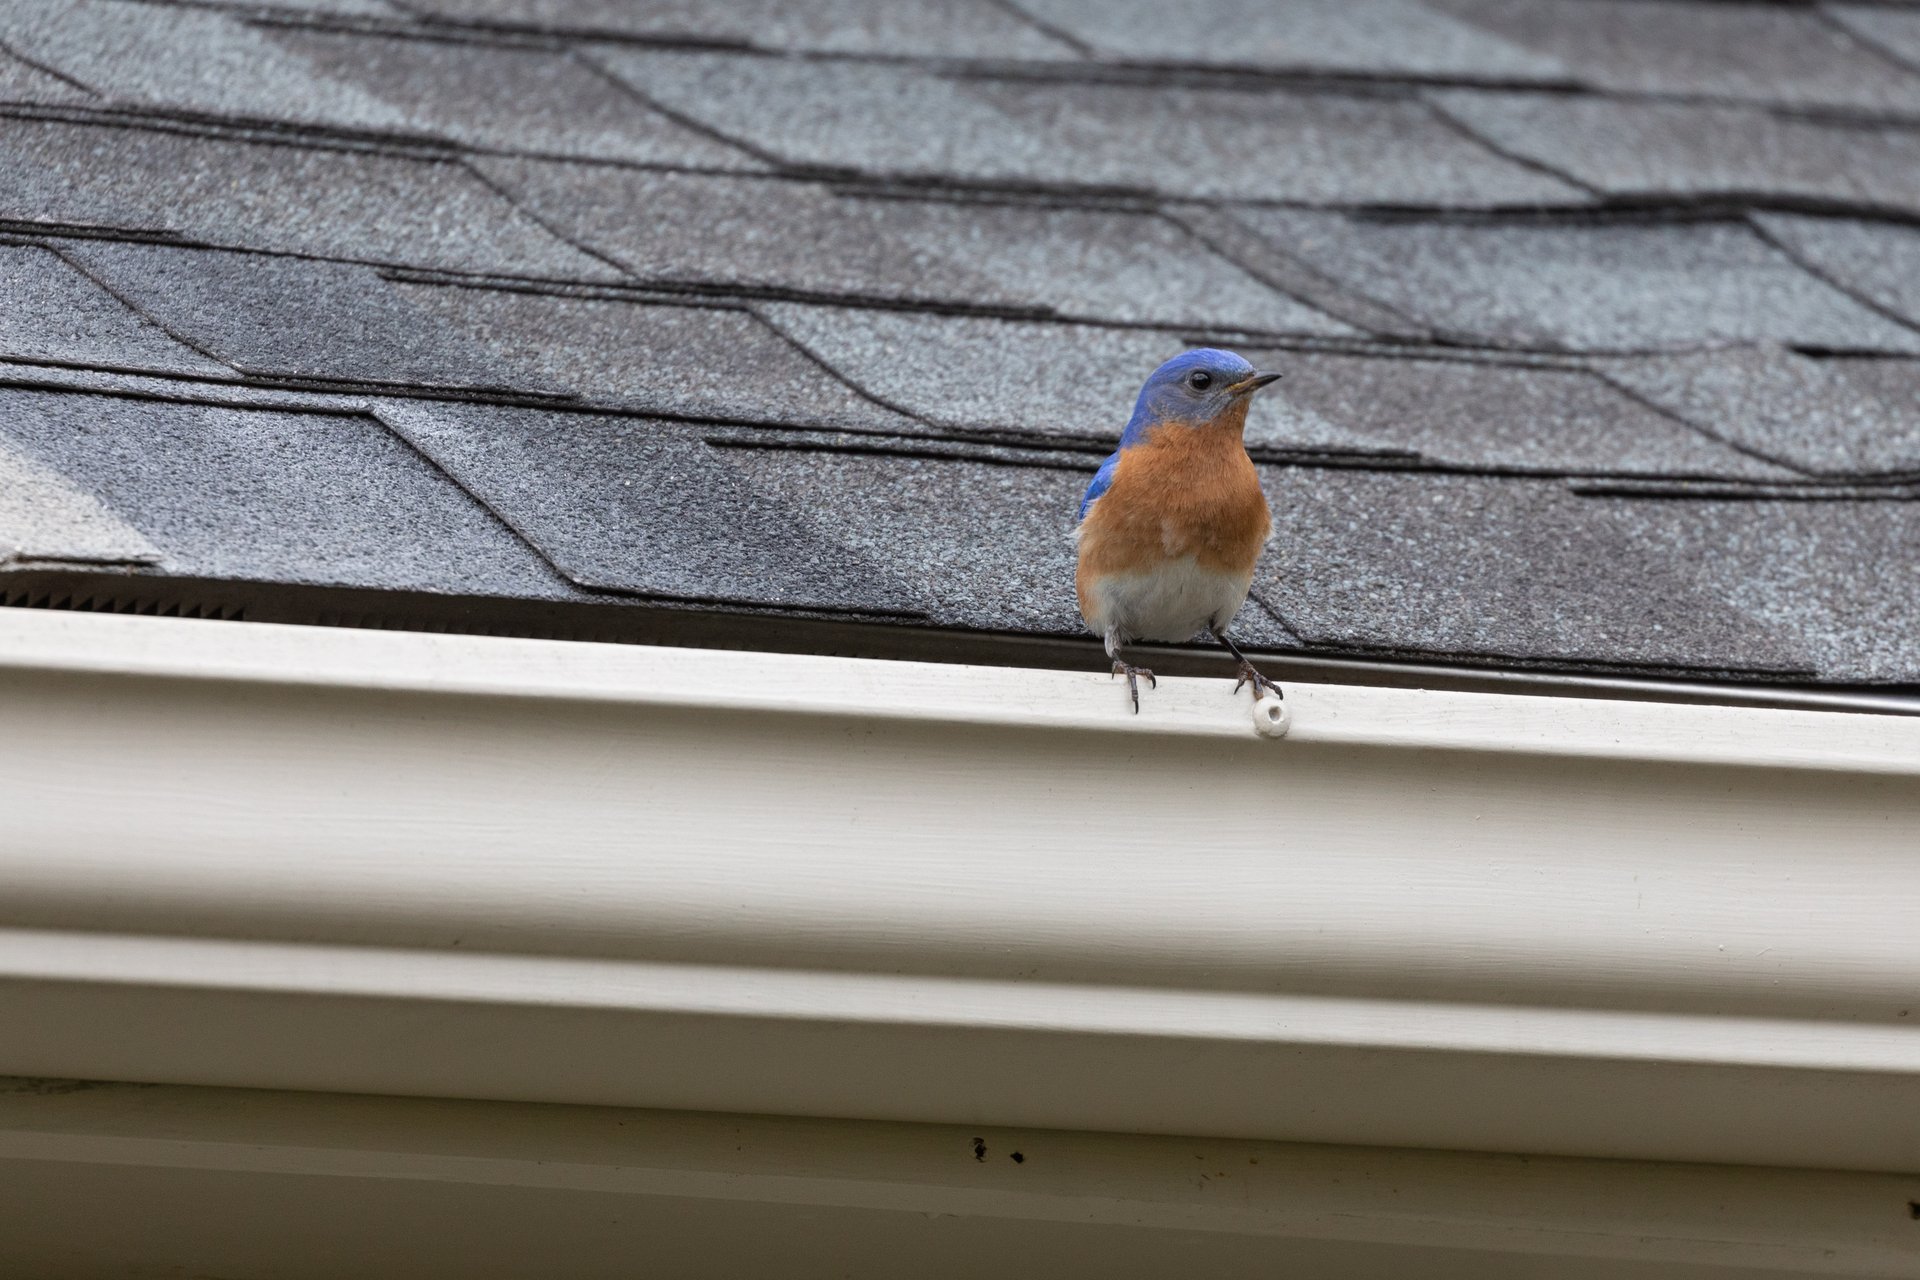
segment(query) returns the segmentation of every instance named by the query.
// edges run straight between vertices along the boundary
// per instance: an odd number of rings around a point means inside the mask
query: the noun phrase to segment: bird
[[[1269,509],[1242,437],[1252,395],[1281,378],[1228,351],[1205,348],[1186,351],[1161,365],[1145,381],[1117,448],[1103,463],[1085,490],[1074,535],[1077,546],[1076,591],[1081,615],[1113,661],[1112,676],[1125,676],[1134,714],[1139,712],[1139,678],[1157,687],[1152,671],[1128,661],[1127,647],[1136,641],[1185,642],[1204,630],[1239,662],[1235,693],[1250,684],[1254,697],[1283,697],[1278,686],[1257,670],[1226,632],[1249,592],[1255,567],[1272,528]]]

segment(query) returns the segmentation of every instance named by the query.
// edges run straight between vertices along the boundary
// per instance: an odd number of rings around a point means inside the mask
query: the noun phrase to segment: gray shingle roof
[[[1911,113],[1920,109],[1920,77],[1826,20],[1814,8],[1741,0],[1725,3],[1665,0],[1431,0],[1433,7],[1498,35],[1537,55],[1555,59],[1577,83],[1599,90],[1749,101],[1771,105],[1844,107]]]
[[[1655,101],[1625,101],[1595,96],[1444,91],[1431,98],[1466,128],[1510,154],[1565,171],[1590,189],[1621,198],[1701,199],[1762,193],[1771,198],[1879,209],[1920,216],[1920,135],[1909,128],[1789,116],[1753,107]]]
[[[1141,63],[1367,75],[1559,80],[1566,74],[1558,58],[1531,52],[1493,30],[1479,29],[1452,18],[1440,7],[1411,0],[1203,0],[1174,6],[1159,0],[1020,0],[1020,8],[1076,39],[1102,58]]]
[[[1046,59],[1075,57],[1073,45],[1053,37],[997,0],[817,0],[803,5],[781,0],[498,0],[396,0],[417,13],[459,27],[529,31],[575,36],[603,35],[662,42],[731,45],[777,51],[910,56],[947,59]]]
[[[820,0],[0,0],[0,584],[82,574],[243,600],[289,590],[459,603],[477,627],[512,605],[625,617],[691,607],[740,615],[738,644],[792,616],[854,620],[874,635],[972,632],[976,657],[1015,637],[1076,637],[1069,535],[1079,493],[1155,363],[1193,343],[1229,344],[1286,376],[1248,423],[1278,531],[1235,630],[1256,646],[1315,654],[1796,681],[1920,685],[1920,26],[1903,9],[1667,0]]]

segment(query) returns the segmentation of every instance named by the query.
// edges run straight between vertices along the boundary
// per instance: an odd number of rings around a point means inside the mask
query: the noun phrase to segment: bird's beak
[[[1229,395],[1236,396],[1248,395],[1280,379],[1280,373],[1257,373],[1227,387]]]

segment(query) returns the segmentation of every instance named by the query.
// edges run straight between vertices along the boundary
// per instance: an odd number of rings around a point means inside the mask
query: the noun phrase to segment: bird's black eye
[[[1204,371],[1197,371],[1189,375],[1187,381],[1189,386],[1196,391],[1204,391],[1212,384],[1212,375]]]

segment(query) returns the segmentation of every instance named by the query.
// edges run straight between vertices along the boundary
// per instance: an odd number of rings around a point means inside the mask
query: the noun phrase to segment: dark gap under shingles
[[[362,129],[293,122],[263,117],[228,116],[161,108],[122,106],[91,108],[20,103],[0,103],[0,117],[100,128],[117,128],[307,150],[378,154],[427,162],[454,162],[473,149],[433,134]]]
[[[628,45],[672,51],[750,54],[763,52],[744,40],[667,33],[643,34],[615,29],[493,19],[459,19],[429,13],[415,15],[421,30],[443,29],[479,38],[489,36],[545,38],[568,42],[583,42]]]
[[[177,230],[166,228],[131,228],[106,225],[52,221],[42,222],[0,218],[0,236],[7,236],[6,243],[51,248],[42,238],[79,238],[193,247],[195,242]]]
[[[346,402],[256,401],[243,398],[221,397],[217,390],[210,394],[168,394],[161,390],[103,384],[90,386],[18,375],[0,366],[0,389],[21,390],[152,403],[187,405],[241,411],[256,411],[276,414],[336,418],[361,418],[371,416],[371,406],[357,401]],[[128,376],[158,381],[165,376],[143,371],[133,374],[121,374],[117,371],[90,368],[73,372],[94,373],[104,376]],[[237,384],[207,384],[215,387],[226,386],[235,391],[249,389]],[[45,366],[52,369],[65,369],[65,366]]]
[[[249,5],[201,4],[193,6],[229,14],[243,25],[268,29],[288,29],[462,46],[495,48],[534,52],[563,53],[570,48],[569,42],[558,37],[465,29],[441,25],[423,26],[419,18],[389,19],[371,13],[359,14],[313,10],[264,9]],[[134,2],[189,5],[191,0],[136,0]]]
[[[595,282],[553,277],[515,277],[483,272],[467,274],[439,268],[412,267],[389,260],[336,256],[305,251],[212,241],[170,230],[151,231],[90,225],[25,223],[18,220],[0,220],[0,234],[9,234],[13,243],[30,244],[57,252],[56,243],[63,238],[100,240],[192,249],[206,249],[229,253],[367,267],[383,274],[391,272],[407,282],[433,284],[473,283],[475,287],[504,289],[525,285],[528,292],[553,292],[569,297],[572,290],[603,289],[618,291],[623,287],[617,282]]]
[[[635,306],[652,305],[746,312],[753,310],[747,300],[686,292],[653,289],[642,283],[596,282],[507,277],[481,273],[465,274],[444,269],[374,264],[379,275],[389,282],[480,291],[509,292],[574,299],[628,303]]]
[[[1420,90],[1449,88],[1570,93],[1583,91],[1573,80],[1397,70],[1385,71],[1215,63],[1201,64],[1096,54],[1084,61],[962,58],[937,60],[906,54],[804,50],[789,55],[803,60],[871,62],[925,66],[941,74],[966,78],[1228,91],[1314,93],[1404,100],[1416,96]]]
[[[38,384],[20,379],[10,372],[13,367],[30,366],[54,370],[128,377],[165,379],[223,385],[212,376],[212,371],[183,372],[131,365],[63,360],[54,358],[15,354],[0,357],[0,387],[66,389],[52,384]],[[228,382],[236,386],[248,385],[245,376],[236,372]],[[157,399],[162,397],[136,396],[128,398]]]
[[[1090,474],[1118,442],[1114,439],[1077,441],[997,433],[948,432],[911,437],[829,428],[779,428],[757,435],[712,435],[704,438],[709,445],[726,449],[869,455],[1040,468]],[[1249,456],[1259,466],[1282,470],[1399,472],[1540,482],[1557,481],[1573,485],[1647,485],[1657,492],[1664,486],[1707,486],[1766,496],[1773,491],[1799,492],[1795,486],[1732,480],[1716,474],[1678,471],[1658,475],[1544,467],[1536,468],[1439,462],[1412,451],[1272,446],[1249,448]]]
[[[811,179],[831,188],[834,194],[845,198],[1020,208],[1037,208],[1092,212],[1120,212],[1146,215],[1162,213],[1163,198],[1137,189],[1121,188],[972,185],[944,190],[931,185],[942,179],[880,178],[858,174],[851,174],[826,180]],[[1075,196],[1093,196],[1094,203],[1086,203]],[[1118,191],[1118,196],[1106,196],[1107,191]]]
[[[1857,482],[1814,482],[1803,485],[1780,485],[1691,479],[1683,477],[1597,479],[1575,478],[1568,480],[1568,491],[1580,497],[1594,497],[1673,500],[1770,502],[1821,502],[1920,501],[1920,484],[1910,475],[1880,481],[1863,479]]]
[[[1818,679],[1818,672],[1811,668],[1800,668],[1621,661],[1560,656],[1522,655],[1488,651],[1472,651],[1369,644],[1352,641],[1329,642],[1308,641],[1314,650],[1411,661],[1446,660],[1468,666],[1480,666],[1538,672],[1553,671],[1711,679],[1733,674],[1743,678],[1771,682],[1800,682]]]
[[[47,364],[8,357],[0,360],[0,387],[107,396],[122,399],[240,409],[264,408],[287,413],[358,414],[369,411],[365,401],[332,398],[313,393],[255,387],[239,377],[218,383],[198,374],[149,370],[120,371],[95,365],[77,366]]]
[[[939,441],[846,441],[783,439],[762,439],[747,437],[715,435],[704,437],[704,444],[720,449],[890,457],[921,460],[971,463],[1063,471],[1091,475],[1098,467],[1096,455],[1050,456],[1040,451],[1022,454],[1015,445],[996,450],[984,446],[941,448]]]

